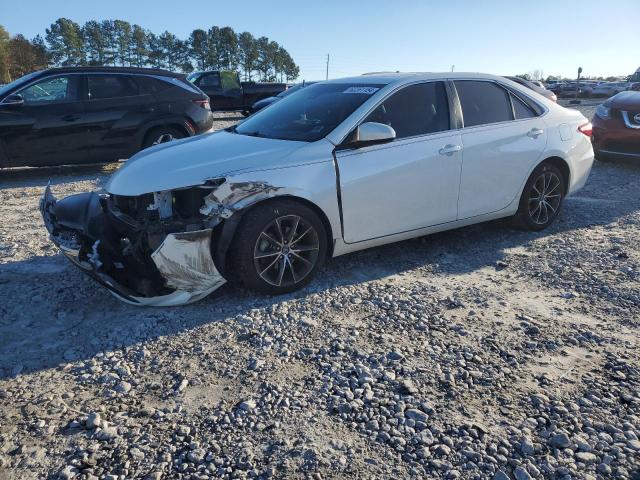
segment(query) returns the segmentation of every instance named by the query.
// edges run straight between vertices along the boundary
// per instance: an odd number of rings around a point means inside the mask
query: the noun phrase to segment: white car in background
[[[56,201],[48,187],[40,206],[50,236],[71,261],[121,299],[137,305],[176,305],[199,300],[230,280],[255,291],[272,294],[289,292],[308,284],[325,259],[376,246],[508,216],[521,227],[537,231],[548,227],[558,215],[565,196],[581,188],[587,180],[594,157],[590,140],[591,124],[580,112],[563,108],[533,91],[503,77],[470,73],[422,73],[414,74],[378,74],[320,82],[296,92],[225,131],[162,144],[138,153],[113,175],[102,192],[78,194]]]
[[[594,87],[592,92],[592,96],[599,97],[610,97],[628,89],[632,84],[628,82],[604,82]]]

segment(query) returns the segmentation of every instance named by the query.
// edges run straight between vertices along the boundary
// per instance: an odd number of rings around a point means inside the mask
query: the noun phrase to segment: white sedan
[[[327,257],[334,257],[365,248],[509,216],[518,227],[539,231],[550,225],[557,216],[565,196],[584,186],[595,158],[590,141],[591,125],[581,113],[565,108],[506,78],[482,74],[428,73],[422,74],[376,74],[317,83],[293,94],[228,130],[154,146],[135,155],[110,179],[103,192],[74,195],[57,201],[48,188],[41,202],[41,210],[52,239],[72,262],[123,300],[138,305],[176,305],[200,300],[228,280],[259,292],[274,294],[289,292],[307,284]]]

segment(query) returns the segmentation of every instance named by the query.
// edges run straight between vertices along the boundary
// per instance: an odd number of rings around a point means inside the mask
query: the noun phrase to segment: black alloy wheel
[[[327,236],[325,227],[317,214],[310,208],[296,201],[284,200],[272,200],[256,206],[245,214],[234,237],[227,261],[227,276],[231,282],[261,293],[276,294],[291,292],[308,284],[324,261],[327,253]]]
[[[553,222],[559,213],[565,194],[565,177],[558,167],[550,163],[544,163],[535,169],[526,184],[521,197],[518,211],[513,219],[516,226],[526,229],[537,231],[545,229]]]

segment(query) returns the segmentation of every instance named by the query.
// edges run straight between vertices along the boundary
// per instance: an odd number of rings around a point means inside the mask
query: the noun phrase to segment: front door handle
[[[446,155],[450,156],[457,152],[459,152],[463,149],[461,145],[459,145],[448,144],[439,150],[439,154],[442,155]]]
[[[80,115],[68,114],[60,118],[64,121],[67,122],[72,122],[76,121],[80,119]]]
[[[539,128],[533,128],[526,134],[530,137],[535,139],[536,138],[537,138],[544,133],[544,130],[543,130]]]

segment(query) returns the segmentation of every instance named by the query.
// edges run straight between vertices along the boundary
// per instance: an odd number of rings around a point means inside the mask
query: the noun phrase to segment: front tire
[[[559,213],[565,194],[565,177],[558,167],[550,163],[543,163],[535,169],[529,178],[523,190],[518,210],[512,221],[517,227],[534,231],[540,231],[551,225]]]
[[[301,288],[309,283],[325,260],[327,252],[327,236],[323,223],[315,212],[307,206],[292,201],[276,200],[257,205],[246,213],[235,235],[232,247],[229,253],[228,274],[232,282],[259,293],[274,294],[287,293]]]

